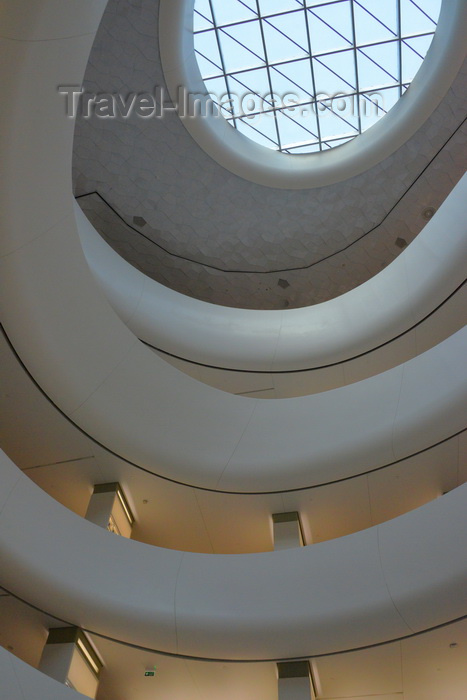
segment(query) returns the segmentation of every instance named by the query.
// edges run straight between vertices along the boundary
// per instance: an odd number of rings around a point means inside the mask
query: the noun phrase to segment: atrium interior
[[[467,533],[466,220],[467,4],[462,0],[98,0],[5,0],[0,6],[2,82],[0,189],[0,700],[402,700],[464,700],[467,695]]]

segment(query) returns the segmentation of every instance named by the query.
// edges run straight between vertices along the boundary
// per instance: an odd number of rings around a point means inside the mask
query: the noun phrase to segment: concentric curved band
[[[162,350],[198,363],[231,369],[275,372],[301,370],[344,362],[393,339],[419,322],[464,282],[467,251],[465,215],[465,200],[467,196],[467,174],[456,187],[434,217],[412,243],[392,264],[362,285],[339,297],[311,307],[276,311],[254,311],[221,306],[204,302],[185,296],[150,279],[119,256],[97,233],[79,207],[75,208],[80,238],[89,265],[102,289],[119,316],[140,339]]]
[[[251,555],[212,555],[164,550],[114,536],[75,515],[51,499],[1,455],[0,547],[3,563],[2,584],[28,602],[80,626],[114,638],[158,650],[210,659],[263,660],[319,655],[400,638],[465,615],[465,576],[467,572],[464,555],[466,523],[465,496],[467,486],[460,487],[446,496],[394,520],[356,534],[308,547]],[[54,534],[52,547],[47,532]]]
[[[0,128],[10,136],[0,168],[9,175],[1,200],[3,242],[1,266],[5,324],[19,354],[38,381],[73,420],[144,463],[209,484],[293,484],[320,474],[335,475],[399,454],[464,426],[465,391],[460,380],[464,365],[465,331],[400,367],[360,383],[318,396],[273,403],[231,397],[203,386],[170,368],[140,344],[99,293],[80,248],[70,184],[72,125],[63,114],[57,86],[80,82],[102,2],[36,2],[34,16],[24,14],[25,0],[16,0],[16,10],[3,25],[2,60],[16,68],[8,73]],[[206,555],[160,549],[115,537],[74,515],[37,488],[2,454],[0,458],[0,551],[2,558],[2,583],[24,599],[81,626],[120,639],[175,653],[236,660],[288,658],[336,651],[398,638],[465,615],[465,486],[417,510],[369,530],[310,547],[253,555]]]
[[[1,166],[8,174],[1,207],[4,233],[1,258],[4,326],[18,353],[41,387],[60,408],[90,435],[133,463],[179,481],[213,489],[256,492],[298,488],[354,474],[418,451],[465,428],[463,409],[465,390],[460,379],[463,362],[463,331],[423,355],[385,373],[350,386],[309,397],[271,402],[232,396],[203,385],[176,371],[143,346],[118,318],[99,291],[84,258],[79,241],[70,182],[73,123],[64,114],[63,98],[56,86],[80,83],[93,35],[85,33],[66,39],[67,29],[57,25],[56,38],[37,40],[25,30],[2,42],[7,60],[18,69],[10,71],[4,97],[8,108],[2,114],[2,130],[11,134]],[[431,245],[425,246],[424,267],[432,256],[434,268],[438,261]],[[44,3],[43,9],[52,12],[55,2]],[[5,33],[15,33],[7,24]],[[453,207],[453,222],[459,216]],[[90,23],[82,19],[83,30]]]

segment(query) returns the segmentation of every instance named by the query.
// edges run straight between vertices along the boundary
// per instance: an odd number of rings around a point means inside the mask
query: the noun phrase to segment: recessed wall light
[[[423,210],[422,215],[425,220],[430,220],[434,215],[436,213],[436,209],[433,207],[427,207],[427,208]]]

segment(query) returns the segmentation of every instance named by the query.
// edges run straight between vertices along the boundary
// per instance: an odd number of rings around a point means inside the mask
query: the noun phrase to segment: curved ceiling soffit
[[[387,460],[382,464],[373,464],[363,471],[359,470],[355,473],[350,474],[344,473],[340,475],[328,474],[328,480],[322,480],[309,485],[258,491],[237,491],[230,489],[214,488],[180,481],[175,477],[158,473],[152,465],[145,467],[125,457],[96,439],[69,416],[50,398],[33,377],[15,350],[4,329],[1,327],[1,332],[14,357],[36,389],[44,398],[53,410],[57,411],[75,430],[89,440],[91,446],[93,445],[126,465],[158,480],[166,481],[182,487],[208,492],[212,494],[225,494],[239,496],[268,496],[272,495],[299,492],[328,487],[344,482],[360,478],[407,462],[422,455],[435,451],[443,445],[459,438],[466,432],[467,428],[463,427],[450,434],[440,438],[439,435],[432,436],[430,442],[421,448],[401,456],[388,455]],[[46,457],[44,464],[49,463]]]
[[[121,318],[140,339],[164,351],[201,364],[252,371],[290,371],[322,367],[346,361],[390,341],[420,322],[463,284],[465,277],[464,262],[466,251],[464,204],[467,193],[467,174],[412,245],[386,269],[356,289],[320,305],[294,310],[267,312],[226,308],[191,299],[159,284],[131,266],[104,242],[77,205],[75,209],[81,243],[91,269],[110,302]]]
[[[146,223],[141,231],[177,256],[188,257],[216,266],[246,270],[245,274],[222,273],[164,254],[135,232],[121,229],[99,212],[90,211],[91,220],[118,252],[150,276],[179,291],[214,303],[251,308],[278,308],[301,306],[327,300],[363,282],[389,263],[400,251],[395,239],[406,245],[423,227],[423,207],[439,205],[463,170],[456,138],[433,163],[431,177],[423,175],[405,203],[399,205],[391,220],[358,243],[354,242],[381,221],[459,125],[465,114],[460,76],[458,88],[451,90],[436,112],[405,146],[370,171],[339,184],[314,190],[286,191],[262,187],[232,175],[212,160],[189,136],[177,115],[169,113],[159,120],[114,120],[78,119],[75,142],[74,167],[77,194],[97,190],[130,222],[139,215]],[[88,65],[85,86],[95,91],[142,90],[153,91],[155,83],[165,85],[153,32],[157,32],[157,3],[143,1],[140,12],[130,8],[122,18],[111,0]],[[332,257],[309,270],[266,276],[253,270],[294,268],[330,256]],[[277,284],[286,276],[284,288]]]
[[[69,195],[69,181],[67,177],[69,164],[63,149],[71,144],[71,131],[63,126],[63,119],[62,115],[54,120],[55,113],[45,99],[44,104],[44,114],[39,113],[34,121],[35,127],[32,128],[32,136],[40,138],[33,138],[35,148],[25,153],[23,139],[18,137],[18,133],[24,133],[21,129],[11,130],[11,140],[8,145],[7,156],[7,161],[11,168],[12,181],[17,187],[14,201],[7,202],[6,211],[2,212],[2,216],[8,217],[8,227],[4,250],[5,254],[2,262],[6,275],[7,280],[3,283],[11,290],[12,280],[11,273],[17,271],[21,274],[16,279],[20,292],[20,299],[14,296],[10,299],[13,308],[5,314],[9,323],[15,330],[15,339],[21,347],[23,352],[31,362],[40,374],[41,368],[41,362],[45,356],[53,367],[55,360],[65,360],[68,367],[68,374],[66,378],[70,383],[71,379],[69,372],[71,367],[81,367],[84,353],[91,362],[100,356],[105,366],[104,371],[109,369],[109,364],[106,352],[112,353],[112,340],[118,345],[119,340],[130,342],[129,337],[116,323],[108,308],[102,305],[99,295],[94,294],[91,279],[86,277],[84,260],[80,260],[79,247],[76,238],[76,227]],[[170,604],[161,611],[161,615],[158,620],[161,624],[152,624],[152,619],[145,614],[149,611],[155,611],[151,600],[148,609],[142,609],[140,597],[141,589],[135,586],[134,570],[133,566],[121,567],[120,556],[112,557],[115,566],[119,568],[117,575],[107,578],[108,571],[98,566],[86,559],[91,567],[93,576],[101,577],[101,572],[105,575],[98,584],[95,579],[87,582],[90,586],[90,595],[86,597],[85,588],[77,585],[77,581],[86,578],[87,573],[84,568],[80,568],[81,561],[75,558],[74,547],[64,547],[60,554],[70,556],[70,560],[79,570],[75,569],[77,576],[73,576],[73,570],[65,566],[58,570],[53,566],[48,568],[46,561],[43,557],[44,549],[33,547],[27,552],[20,547],[13,549],[12,544],[15,538],[11,537],[12,533],[8,527],[2,528],[1,532],[6,542],[6,550],[15,563],[15,567],[8,567],[10,573],[18,576],[17,582],[20,588],[25,585],[28,578],[22,574],[28,565],[28,558],[29,554],[36,557],[35,562],[48,576],[53,571],[51,587],[43,586],[40,591],[50,599],[50,591],[55,590],[65,594],[79,590],[82,596],[79,601],[75,598],[74,603],[80,603],[81,607],[72,607],[82,614],[85,608],[88,614],[99,613],[99,607],[102,602],[112,606],[111,615],[104,604],[101,611],[105,617],[104,624],[114,624],[115,619],[120,620],[124,626],[121,630],[128,630],[128,618],[124,614],[125,620],[121,620],[117,606],[113,607],[115,599],[108,595],[108,589],[105,584],[110,581],[113,587],[123,585],[123,599],[128,602],[129,591],[131,591],[135,605],[134,611],[140,622],[150,625],[150,633],[154,634],[154,631],[163,635],[169,626],[175,632],[174,617],[173,581],[169,581],[170,597]],[[457,574],[458,567],[462,565],[464,560],[453,551],[453,532],[459,532],[459,537],[455,540],[457,544],[463,543],[462,534],[466,529],[454,526],[449,516],[454,517],[454,510],[458,513],[459,508],[453,509],[454,499],[458,504],[457,497],[463,497],[463,490],[459,494],[454,493],[446,497],[446,501],[438,500],[428,510],[424,510],[422,515],[420,510],[415,516],[418,521],[426,513],[433,514],[433,507],[438,513],[434,520],[433,528],[426,528],[426,521],[421,522],[420,534],[417,529],[417,535],[425,533],[427,546],[425,550],[427,553],[423,560],[426,564],[433,561],[433,546],[434,538],[441,537],[441,530],[444,523],[444,529],[446,547],[438,546],[437,550],[443,559],[440,566],[438,560],[434,569],[431,563],[430,573],[433,577],[428,578],[424,575],[421,583],[420,578],[416,578],[425,597],[419,606],[414,609],[413,602],[413,587],[409,586],[409,590],[404,589],[399,591],[401,602],[406,604],[408,616],[413,615],[415,619],[411,622],[411,626],[427,624],[427,620],[433,621],[433,617],[448,619],[451,611],[457,607],[459,592],[456,586],[461,577]],[[80,55],[86,50],[88,43],[87,39],[82,37],[75,38],[66,40],[45,42],[37,41],[34,46],[25,46],[26,41],[13,41],[14,46],[10,47],[13,53],[24,60],[25,73],[33,65],[40,65],[38,59],[47,60],[47,66],[50,70],[52,75],[62,77],[67,68],[71,67],[79,73],[80,68],[79,59]],[[24,515],[32,513],[24,506],[28,499],[28,493],[31,494],[31,483],[26,477],[19,475],[16,469],[12,472],[8,471],[2,463],[2,483],[6,487],[1,489],[5,500],[2,500],[1,518],[4,525],[8,521],[11,526],[13,522],[8,520],[11,515],[14,521],[12,529],[16,536],[26,536]],[[404,570],[404,575],[408,574],[407,569],[393,564],[396,557],[392,554],[394,542],[398,553],[405,544],[416,541],[417,545],[417,553],[420,557],[420,537],[402,537],[397,528],[401,525],[403,532],[407,535],[407,530],[405,526],[408,519],[383,526],[372,532],[379,532],[383,537],[385,533],[390,532],[389,539],[379,543],[381,547],[374,537],[371,553],[363,535],[353,540],[362,543],[361,551],[364,557],[371,556],[381,575],[381,554],[387,554],[387,563],[386,574],[390,573],[397,577],[399,571]],[[204,564],[208,559],[186,555],[185,560],[187,567],[183,572],[180,581],[186,580],[189,582],[188,589],[186,593],[189,604],[185,611],[187,623],[186,630],[187,634],[180,637],[181,647],[181,653],[190,647],[193,642],[189,635],[194,631],[197,637],[200,631],[204,631],[207,636],[206,643],[217,646],[217,642],[212,635],[213,629],[211,625],[222,624],[222,633],[225,639],[225,627],[223,623],[222,615],[217,615],[216,619],[210,618],[209,628],[205,625],[208,615],[204,614],[200,605],[200,619],[194,619],[190,616],[193,610],[192,586],[193,574],[192,564],[198,568],[201,562],[201,570],[203,575],[208,576]],[[117,542],[117,538],[110,540],[110,536],[101,531],[98,533],[94,528],[88,530],[90,547],[93,541],[95,545],[103,537],[107,537],[105,545],[100,552],[109,555],[117,548],[123,552],[124,547],[128,554],[131,558],[136,551],[143,552],[135,543],[127,543]],[[167,572],[164,566],[160,566],[160,561],[149,561],[145,557],[139,569],[139,564],[137,569],[144,573],[137,580],[144,583],[151,580],[151,594],[154,594],[154,583],[160,581],[160,576],[166,576]],[[79,521],[57,504],[53,505],[48,499],[45,510],[47,516],[39,521],[46,522],[54,509],[56,514],[59,510],[62,515],[66,512],[66,517],[73,520],[70,529],[70,534],[74,543],[78,527],[82,529],[84,521]],[[15,324],[15,313],[23,302],[30,303],[36,313],[33,317],[33,328],[29,330],[24,327],[29,324],[19,322],[19,326]],[[54,312],[61,308],[61,336],[55,335],[56,327],[41,328],[41,321],[45,319],[41,315],[41,304],[48,307],[46,317],[52,325],[57,322],[57,317],[54,317]],[[378,589],[394,615],[392,619],[397,620],[400,626],[400,617],[389,599],[389,592],[386,586],[385,576],[378,575],[381,585]],[[15,107],[19,126],[25,126],[26,123],[32,124],[30,116],[22,114],[20,107],[24,107],[22,103],[18,105],[13,99],[12,104],[13,115],[6,115],[13,118]],[[32,533],[37,535],[39,544],[49,546],[49,542],[43,536],[43,532],[39,532],[36,526],[37,522],[36,518],[31,517],[31,526],[28,530],[28,536]],[[354,613],[359,610],[364,610],[368,616],[368,598],[365,594],[366,589],[361,591],[357,586],[355,591],[364,596],[360,606],[357,600],[353,609]],[[79,313],[83,310],[84,306],[88,323],[82,326],[79,324],[79,334],[85,334],[84,343],[82,337],[73,329],[80,317]],[[57,58],[65,59],[71,46],[79,50],[70,57],[70,65],[64,66],[57,62]],[[20,175],[32,175],[35,185],[34,194],[38,193],[38,197],[31,202],[31,181],[26,178],[22,179]],[[285,644],[287,640],[280,634],[274,635],[268,634],[267,643],[273,641]],[[98,329],[102,326],[96,322],[96,327],[92,327],[91,319],[97,321],[108,319],[108,325],[104,324],[102,330],[103,336],[98,336]],[[267,612],[267,619],[271,619],[269,612],[281,613],[281,607],[274,598],[272,602],[272,610]],[[352,572],[358,570],[358,574],[367,585],[371,582],[364,576],[364,571],[354,566],[354,559],[352,559]],[[48,88],[45,95],[50,96],[50,86],[42,76],[37,89]],[[93,375],[94,384],[92,388],[97,389],[105,378],[101,372],[100,376]],[[375,627],[371,630],[381,637],[381,619],[376,615]],[[52,129],[51,140],[43,138],[49,115],[51,117],[49,129]],[[64,601],[57,596],[53,602],[58,606],[63,603],[65,609],[70,610],[70,600]],[[348,602],[347,596],[337,594],[333,596],[332,604],[337,600],[342,604]],[[46,305],[44,297],[34,300],[38,303],[33,303],[34,291],[41,291],[50,303]],[[56,208],[50,206],[50,200],[46,197],[50,193],[47,189],[50,185],[54,190],[52,201],[57,204]],[[282,563],[277,556],[268,557],[268,561],[281,563],[280,568],[283,574],[288,572],[284,570]],[[419,559],[412,564],[417,571],[413,571],[414,576],[420,575],[420,569],[424,571],[423,567],[418,568]],[[180,588],[179,609],[181,613],[184,609],[183,592]],[[137,359],[141,359],[142,363],[146,362],[146,355],[143,353],[137,357],[132,357],[138,367]],[[340,618],[346,620],[347,629],[351,628],[352,637],[355,631],[354,626],[347,624],[349,618],[344,616]],[[337,575],[332,581],[341,585],[343,579],[348,586],[348,581],[344,578],[340,579]],[[303,617],[303,609],[300,605],[300,609],[296,611],[296,616],[301,621]],[[65,534],[65,529],[58,527],[54,530],[58,536]],[[410,553],[403,552],[403,561],[411,561]],[[313,638],[323,643],[323,635],[314,633]],[[176,561],[176,568],[171,570],[176,578],[179,567],[180,562]],[[248,634],[241,633],[241,642],[251,639]],[[392,591],[398,589],[399,581],[391,582]],[[325,549],[317,547],[316,549],[309,550],[314,552],[313,557]],[[274,580],[269,569],[262,572],[267,574],[269,581]],[[442,595],[443,605],[437,605],[437,595]],[[292,619],[287,610],[284,616],[288,624]],[[364,629],[365,634],[369,631],[366,626],[356,625],[356,629]],[[215,582],[217,589],[217,594],[222,593],[224,589]],[[206,588],[202,590],[201,595],[208,593],[208,598],[212,592]],[[98,318],[96,306],[103,314],[103,318]],[[73,6],[74,11],[79,15],[78,3]],[[308,556],[309,552],[302,553],[299,549],[299,557]],[[241,567],[237,567],[237,575],[243,576]],[[50,151],[50,161],[42,156],[48,154],[45,150]],[[39,594],[39,587],[34,584],[35,595]],[[162,595],[157,601],[162,605],[165,599]],[[71,573],[70,583],[68,586],[65,579]],[[339,630],[335,631],[342,644],[342,638]],[[117,355],[113,354],[114,368],[120,363],[114,361]],[[103,596],[96,598],[96,591],[101,591]],[[263,604],[271,605],[271,600],[266,601],[262,598]],[[40,203],[46,198],[46,206],[40,207]],[[32,506],[37,494],[37,492],[29,502]],[[295,600],[292,594],[287,600],[291,603]],[[247,596],[240,596],[241,600],[252,600]],[[304,590],[301,579],[294,578],[299,581],[301,590]],[[220,601],[220,608],[225,610],[224,601]],[[130,396],[132,390],[131,383],[127,386]],[[119,386],[120,397],[126,395]],[[86,387],[81,387],[80,392],[89,388],[89,381]],[[248,576],[248,581],[256,581],[255,577]],[[21,486],[15,494],[15,487],[19,485],[21,479]],[[33,336],[37,342],[36,347],[31,341]],[[253,563],[257,559],[249,557],[249,562]],[[262,595],[263,589],[259,585],[257,589]],[[431,596],[430,591],[434,591],[435,602]],[[56,557],[56,548],[53,546],[53,556]],[[60,372],[60,367],[54,367],[54,371]],[[337,614],[333,605],[332,616]],[[198,638],[194,643],[199,650]],[[70,244],[67,248],[68,240],[67,233],[69,233]],[[33,79],[33,74],[30,70],[29,79]],[[85,293],[88,285],[90,287],[89,294]],[[338,561],[342,564],[341,557],[335,557]],[[324,585],[321,590],[329,593]],[[110,337],[102,337],[110,335],[112,331],[116,332]],[[464,600],[464,589],[462,589],[462,600]],[[92,363],[93,370],[97,370],[94,363]],[[347,546],[349,540],[347,539],[343,546]],[[259,557],[258,560],[265,561],[264,557]],[[322,567],[317,566],[315,570],[319,571]],[[392,627],[390,619],[387,626]],[[16,98],[18,99],[18,91],[15,91]],[[20,78],[26,81],[24,74]],[[132,414],[126,412],[126,418]],[[297,555],[288,553],[288,557]],[[51,169],[44,173],[44,168]],[[78,288],[74,288],[75,280]],[[92,610],[93,603],[97,607]],[[249,619],[251,611],[247,611]],[[290,646],[286,651],[290,654]],[[55,307],[52,301],[55,297]],[[56,340],[61,340],[57,346]],[[125,574],[130,578],[125,580]],[[209,606],[214,601],[210,599]],[[12,88],[11,82],[7,87]],[[56,127],[58,132],[53,134]],[[129,353],[128,345],[122,352],[127,349]],[[49,2],[49,9],[53,5]],[[78,384],[82,378],[78,377]],[[19,495],[19,502],[15,499]],[[326,625],[326,629],[329,629],[330,625]],[[49,107],[52,113],[48,114]],[[72,247],[75,241],[77,246]],[[465,508],[460,511],[465,513]],[[210,579],[212,584],[215,579]],[[87,583],[83,580],[84,587]],[[56,84],[52,89],[56,90]],[[406,628],[410,627],[406,622]],[[255,643],[254,638],[250,642]],[[64,296],[60,295],[63,290]],[[224,573],[231,574],[226,570]],[[147,380],[147,373],[144,373]],[[71,253],[67,257],[66,253]],[[59,294],[60,299],[56,299]],[[41,353],[45,350],[45,355]],[[335,542],[333,548],[337,546]],[[294,625],[294,635],[296,630]],[[44,277],[40,279],[43,273]],[[446,509],[443,508],[446,503]],[[50,182],[48,177],[50,174]],[[56,255],[54,258],[54,250]]]

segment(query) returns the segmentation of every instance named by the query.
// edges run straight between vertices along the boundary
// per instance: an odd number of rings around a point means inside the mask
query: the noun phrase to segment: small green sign
[[[150,670],[146,670],[144,675],[146,676],[144,677],[154,677],[155,675],[155,671]]]

